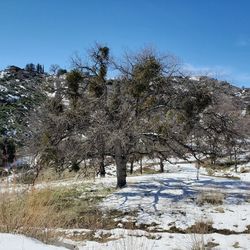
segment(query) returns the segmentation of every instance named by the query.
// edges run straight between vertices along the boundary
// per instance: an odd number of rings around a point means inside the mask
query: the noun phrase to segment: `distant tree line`
[[[39,63],[35,65],[36,64],[30,63],[28,64],[26,64],[25,69],[26,71],[40,73],[38,74],[43,74],[45,72],[44,69],[44,65],[39,64]]]
[[[62,75],[67,73],[67,70],[66,69],[62,69],[58,64],[52,64],[49,69],[49,71],[53,74],[51,75],[56,75],[58,77]]]

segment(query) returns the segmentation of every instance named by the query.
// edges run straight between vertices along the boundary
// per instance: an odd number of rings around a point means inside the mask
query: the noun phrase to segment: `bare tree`
[[[60,66],[57,64],[52,64],[49,69],[49,73],[50,72],[54,75],[56,75],[58,70],[60,69]]]
[[[126,186],[127,164],[133,155],[147,155],[158,152],[164,160],[173,155],[183,157],[190,149],[188,139],[200,115],[209,103],[209,99],[203,90],[189,84],[187,79],[179,76],[180,72],[175,59],[171,56],[158,56],[153,50],[144,50],[131,56],[126,55],[123,64],[113,63],[114,67],[120,72],[115,80],[107,81],[107,72],[110,64],[109,49],[104,46],[98,46],[91,52],[89,63],[85,65],[76,58],[75,65],[79,76],[72,86],[65,91],[75,90],[70,94],[77,98],[73,106],[67,106],[60,100],[53,100],[60,102],[53,108],[46,106],[39,119],[44,125],[39,124],[36,135],[36,142],[39,150],[40,158],[45,160],[61,169],[79,164],[87,158],[96,158],[100,163],[100,169],[101,175],[105,175],[104,160],[106,156],[112,156],[116,162],[117,184],[118,189]],[[53,109],[62,105],[62,109]]]

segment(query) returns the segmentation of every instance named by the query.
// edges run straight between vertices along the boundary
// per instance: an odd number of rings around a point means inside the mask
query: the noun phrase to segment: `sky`
[[[44,64],[47,71],[51,64],[58,64],[63,68],[70,68],[70,59],[76,52],[82,55],[97,42],[110,47],[112,55],[119,57],[126,51],[137,51],[144,47],[152,47],[161,53],[170,54],[177,56],[184,69],[194,75],[207,75],[226,80],[238,86],[250,87],[250,0],[245,0],[0,0],[0,70],[9,65],[15,65],[22,67],[31,62]]]

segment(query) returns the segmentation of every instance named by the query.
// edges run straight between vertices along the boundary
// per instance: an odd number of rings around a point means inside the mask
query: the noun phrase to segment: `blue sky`
[[[110,47],[113,55],[118,56],[122,54],[124,50],[136,50],[146,46],[152,46],[163,53],[171,53],[179,57],[185,69],[191,71],[195,74],[206,74],[225,79],[237,85],[250,87],[250,0],[244,0],[104,0],[0,0],[0,69],[13,64],[22,67],[28,62],[41,63],[48,69],[51,64],[58,64],[62,67],[70,67],[70,58],[76,51],[83,53],[96,42],[104,43]]]

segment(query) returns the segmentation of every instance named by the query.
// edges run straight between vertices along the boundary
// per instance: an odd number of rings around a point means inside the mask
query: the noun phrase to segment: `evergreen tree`
[[[74,108],[76,108],[77,103],[79,96],[79,84],[82,80],[83,79],[82,75],[79,71],[75,70],[72,70],[72,71],[68,73],[66,78],[67,86],[67,94],[71,102],[71,106]]]
[[[58,77],[62,75],[67,73],[67,70],[65,69],[59,68],[57,71],[56,76],[57,74],[57,78]]]
[[[32,63],[28,63],[30,64],[26,64],[25,69],[26,70],[30,72],[35,72],[36,70],[36,66]]]
[[[44,66],[38,63],[36,66],[36,72],[40,74],[43,74],[44,72]]]
[[[91,79],[89,87],[90,92],[96,97],[100,97],[104,94],[106,94],[106,80],[107,72],[109,61],[109,48],[105,46],[103,46],[97,45],[97,49],[96,47],[91,54],[92,61],[93,61],[95,65],[94,68],[94,75]]]
[[[16,147],[13,139],[7,138],[0,138],[0,147],[1,157],[2,162],[1,162],[3,167],[9,167],[9,165],[11,162],[12,164],[15,158],[16,148]]]

